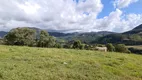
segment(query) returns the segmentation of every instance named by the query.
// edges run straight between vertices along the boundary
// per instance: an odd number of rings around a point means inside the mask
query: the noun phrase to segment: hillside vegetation
[[[9,46],[0,46],[0,80],[142,80],[142,56],[140,55],[131,54],[117,53],[109,53],[93,51],[81,50],[65,49],[45,48],[33,48],[29,47]]]
[[[100,38],[96,41],[92,42],[93,43],[101,43],[105,44],[108,43],[112,43],[116,44],[117,43],[118,44],[119,43],[123,44],[121,43],[128,45],[141,45],[142,43],[142,24],[129,31],[123,33],[106,35],[106,36]]]

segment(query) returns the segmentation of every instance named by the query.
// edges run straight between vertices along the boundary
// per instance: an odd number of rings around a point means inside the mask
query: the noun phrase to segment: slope
[[[120,43],[130,45],[142,45],[142,25],[140,25],[135,28],[129,31],[123,33],[115,34],[105,35],[107,36],[102,37],[99,39],[97,39],[99,40],[95,42],[98,43]]]
[[[93,51],[65,49],[41,48],[22,47],[14,46],[0,46],[0,79],[3,80],[141,80],[142,78],[142,56],[140,55],[131,54],[115,53],[108,53]]]

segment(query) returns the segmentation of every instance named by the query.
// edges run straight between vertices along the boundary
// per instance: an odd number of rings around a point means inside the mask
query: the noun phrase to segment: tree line
[[[57,41],[55,37],[49,35],[47,31],[41,30],[39,34],[33,29],[27,28],[17,28],[10,30],[10,32],[5,36],[3,40],[0,40],[0,43],[2,43],[6,45],[15,45],[24,46],[39,47],[55,48],[71,48],[71,47],[75,49],[75,48],[78,49],[83,49],[83,45],[79,40],[77,41],[73,41],[73,43],[68,42],[63,44]]]
[[[69,41],[67,42],[61,43],[57,40],[56,39],[55,37],[49,35],[47,31],[41,30],[39,34],[36,34],[38,33],[34,30],[29,28],[17,28],[10,30],[10,32],[5,36],[3,40],[0,40],[0,44],[1,43],[8,45],[16,45],[23,46],[38,47],[54,48],[66,48],[75,49],[79,49],[94,50],[96,46],[101,46],[99,47],[106,46],[108,50],[108,51],[113,52],[121,52],[130,53],[130,52],[126,47],[124,44],[118,44],[114,45],[110,43],[106,45],[98,44],[94,45],[90,45],[82,43],[80,40]]]
[[[55,43],[56,39],[52,36],[49,35],[48,32],[47,32],[43,30],[40,31],[40,34],[37,34],[35,30],[28,28],[15,28],[17,29],[13,29],[4,37],[4,41],[6,45],[17,45],[24,46],[39,47],[54,47],[55,45]]]

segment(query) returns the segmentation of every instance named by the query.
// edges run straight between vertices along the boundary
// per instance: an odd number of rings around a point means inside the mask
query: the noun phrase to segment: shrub
[[[138,54],[142,54],[142,50],[140,49],[133,48],[129,48],[129,50],[133,53]]]
[[[56,43],[54,47],[57,48],[63,48],[63,47],[60,43]]]
[[[3,39],[0,39],[0,45],[6,44],[5,43]]]
[[[122,52],[127,53],[131,53],[128,49],[124,44],[118,44],[114,46],[116,47],[115,48],[116,52]]]
[[[84,49],[85,48],[85,44],[81,44],[80,47],[80,49]]]
[[[110,43],[109,42],[106,46],[108,50],[108,51],[112,52],[115,51],[115,47]]]
[[[71,46],[75,49],[84,49],[84,45],[82,44],[80,40],[76,40],[78,41],[74,41],[73,46]]]

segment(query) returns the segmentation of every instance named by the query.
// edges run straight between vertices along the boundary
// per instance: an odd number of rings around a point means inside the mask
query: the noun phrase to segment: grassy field
[[[13,46],[0,46],[0,80],[142,80],[142,55],[129,54],[119,53],[109,53],[93,51],[82,50],[62,49],[58,49],[50,48],[52,49],[40,48],[21,47]]]

